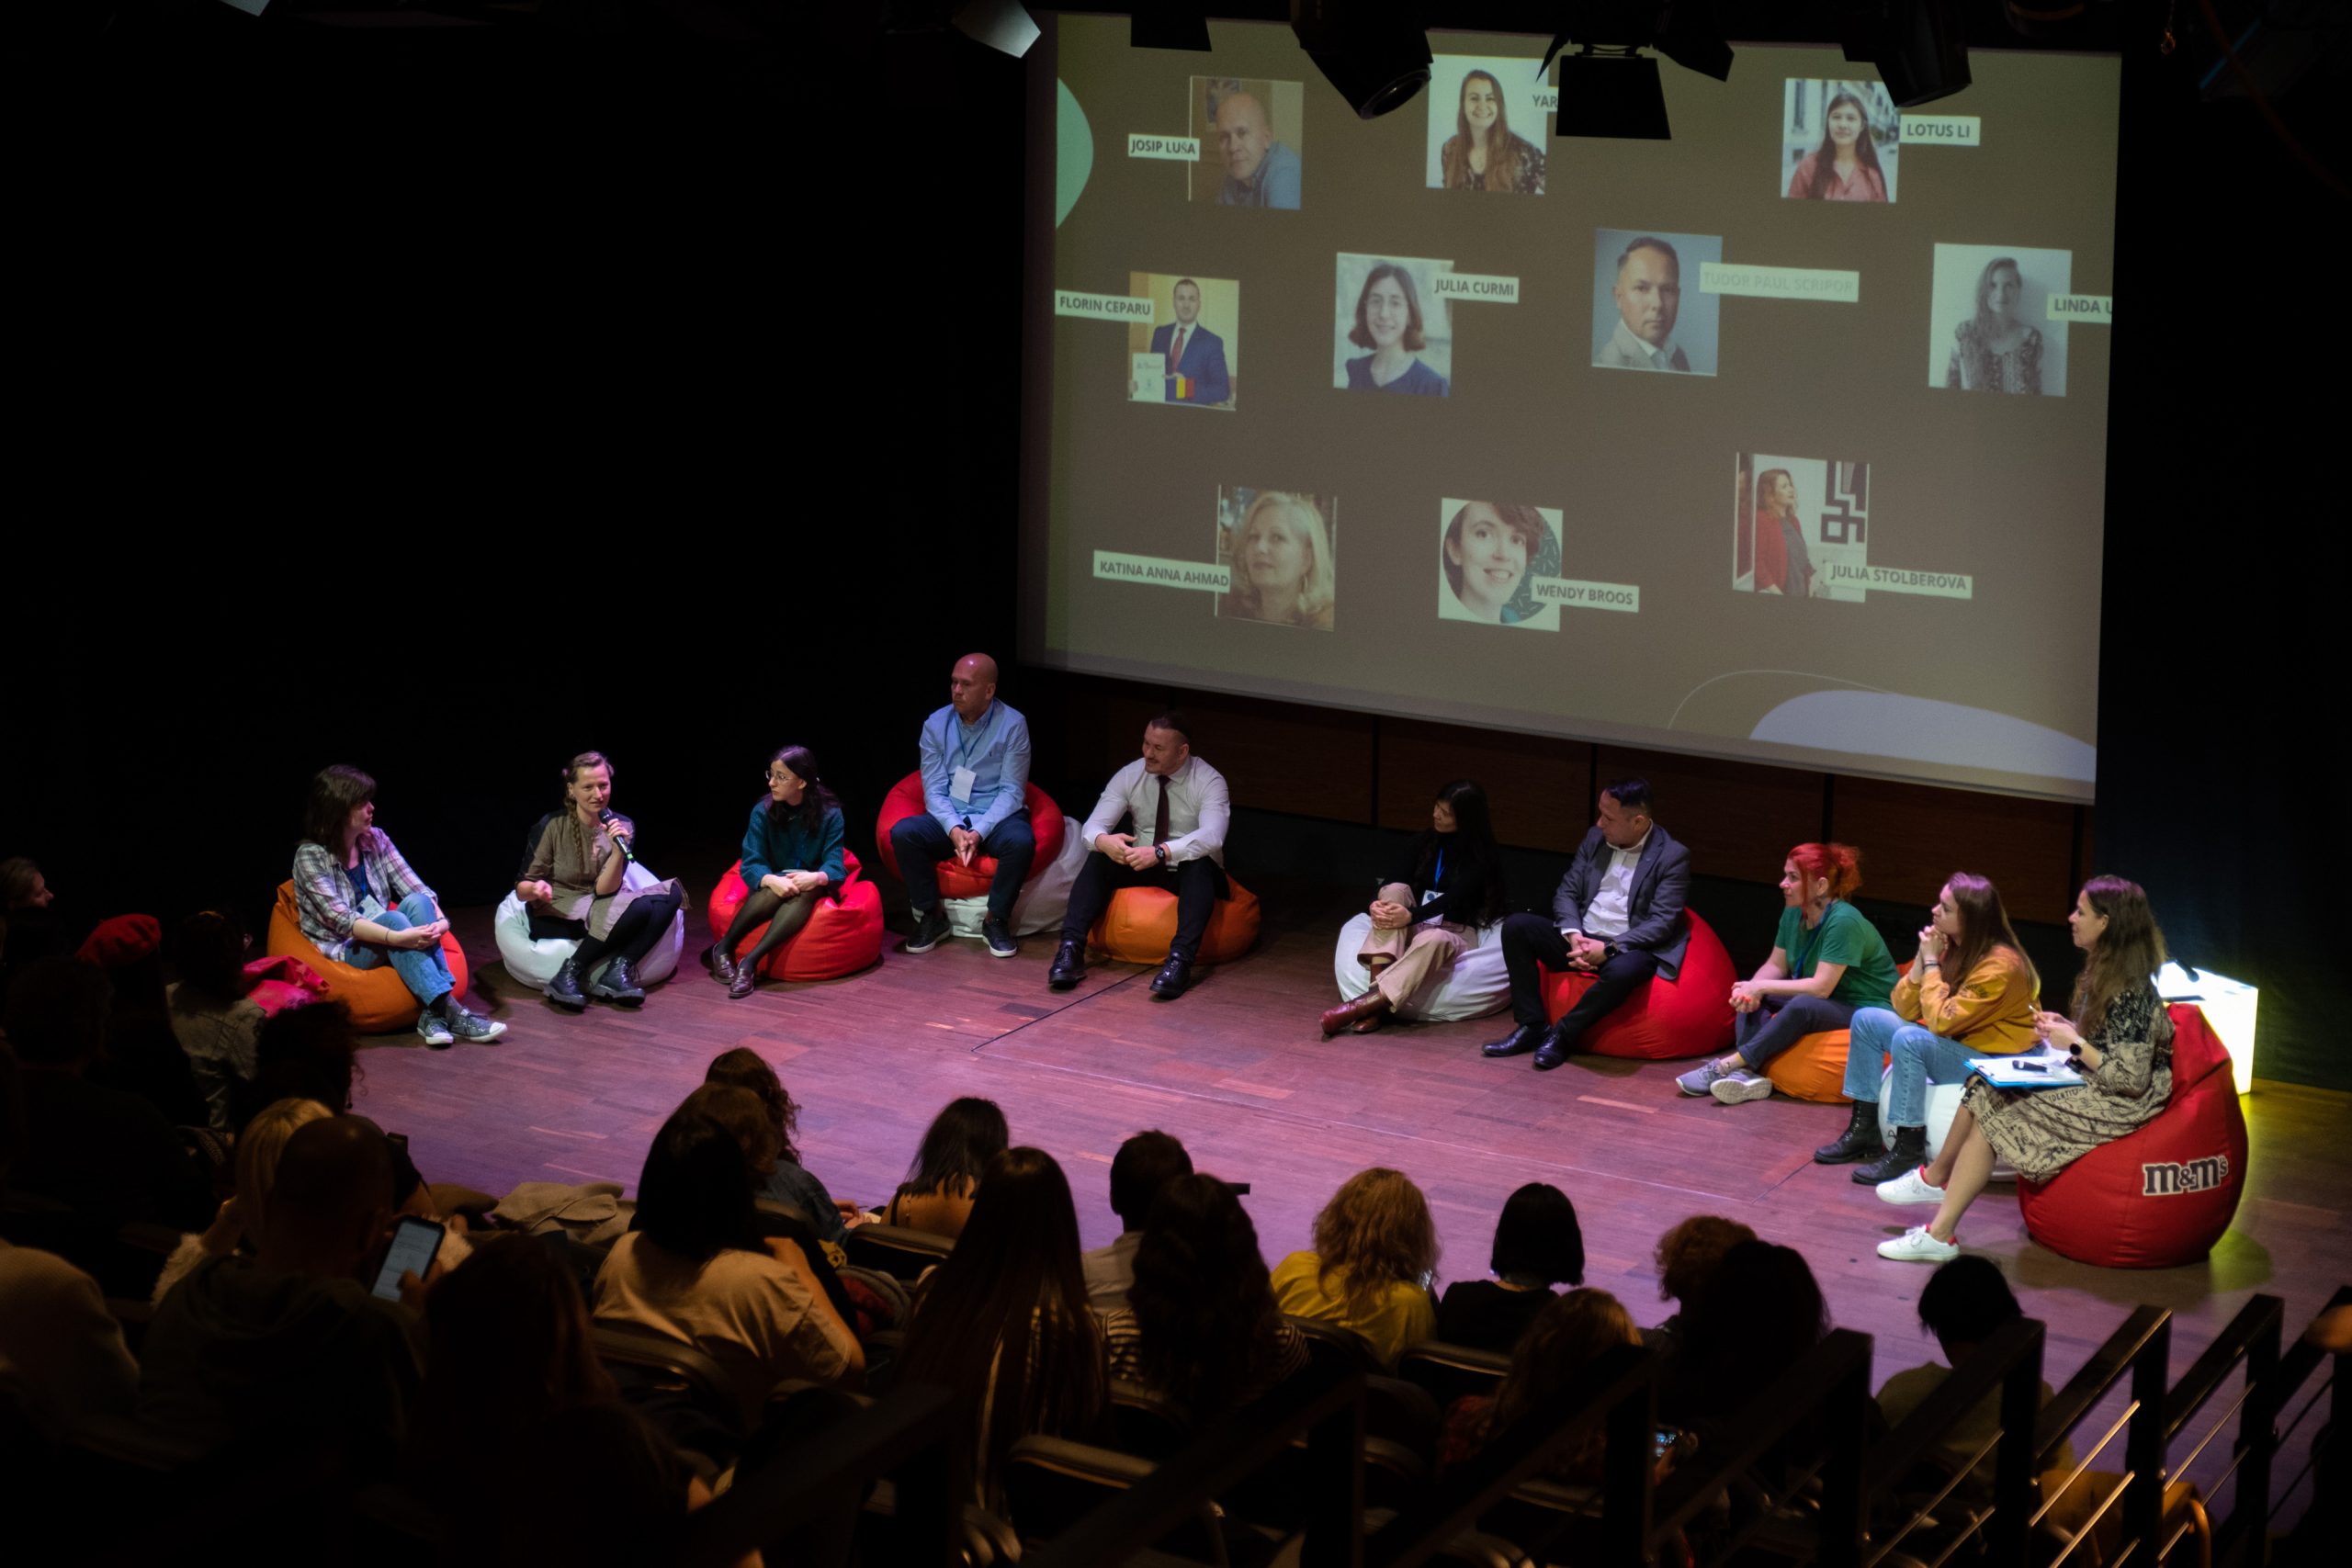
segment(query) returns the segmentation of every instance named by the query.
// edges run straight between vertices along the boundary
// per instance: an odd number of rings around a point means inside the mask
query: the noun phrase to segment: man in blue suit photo
[[[1173,287],[1171,299],[1176,321],[1154,329],[1149,350],[1161,355],[1166,367],[1164,401],[1211,406],[1226,404],[1231,396],[1222,338],[1197,323],[1203,299],[1198,284],[1191,278],[1182,278]]]

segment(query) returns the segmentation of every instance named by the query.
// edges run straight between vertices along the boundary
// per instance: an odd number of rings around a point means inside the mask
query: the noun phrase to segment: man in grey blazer
[[[1481,1047],[1486,1057],[1501,1058],[1533,1052],[1535,1068],[1547,1071],[1565,1063],[1582,1033],[1659,975],[1673,980],[1688,945],[1689,852],[1652,819],[1652,795],[1645,780],[1627,777],[1602,789],[1596,818],[1555,896],[1553,919],[1518,913],[1506,919],[1501,940],[1516,1026],[1510,1035]],[[1546,1030],[1540,966],[1595,973],[1596,980],[1559,1022]]]
[[[1619,258],[1612,294],[1620,317],[1611,335],[1595,346],[1594,363],[1597,367],[1688,372],[1692,368],[1682,349],[1673,343],[1681,294],[1679,256],[1671,243],[1652,235],[1634,239]]]

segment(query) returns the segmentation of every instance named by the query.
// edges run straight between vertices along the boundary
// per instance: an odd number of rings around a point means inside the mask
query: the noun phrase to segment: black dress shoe
[[[1537,1049],[1542,1043],[1545,1031],[1538,1025],[1518,1025],[1506,1038],[1483,1044],[1480,1052],[1485,1057],[1499,1059],[1520,1055]]]
[[[1181,997],[1189,987],[1191,976],[1191,964],[1188,959],[1171,956],[1163,965],[1149,986],[1150,994],[1156,1000],[1168,1001]]]
[[[736,966],[731,956],[721,944],[715,944],[704,953],[704,963],[719,984],[731,986],[736,977]]]
[[[1057,989],[1067,989],[1081,983],[1086,974],[1084,942],[1080,940],[1064,939],[1059,946],[1048,972],[1048,985]]]
[[[646,993],[637,982],[626,958],[615,958],[605,964],[590,987],[590,995],[627,1007],[639,1007],[646,1000]]]
[[[586,1010],[588,1001],[581,987],[578,963],[576,957],[566,961],[547,985],[545,993],[548,1002],[569,1010],[579,1011]]]
[[[1560,1043],[1549,1039],[1534,1052],[1532,1065],[1537,1071],[1550,1071],[1565,1064],[1568,1058],[1569,1054]]]

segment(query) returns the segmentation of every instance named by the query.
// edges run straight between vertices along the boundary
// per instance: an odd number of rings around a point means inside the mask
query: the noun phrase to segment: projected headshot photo
[[[1883,83],[1789,78],[1785,83],[1783,140],[1780,178],[1784,196],[1791,199],[1890,203],[1896,199],[1900,118]]]
[[[1452,262],[1340,254],[1337,257],[1336,321],[1333,386],[1344,389],[1444,398],[1450,391],[1452,343],[1449,303],[1434,297],[1434,277],[1452,269]]]
[[[1833,586],[1830,578],[1835,568],[1860,568],[1867,564],[1870,468],[1866,463],[1760,454],[1740,454],[1736,457],[1733,588],[1763,595],[1861,601],[1865,592],[1860,586]]]
[[[1220,617],[1329,631],[1333,628],[1336,583],[1337,498],[1245,487],[1220,487],[1217,503],[1216,561],[1231,570],[1231,591],[1216,596],[1215,614]]]
[[[1596,367],[1713,376],[1717,374],[1721,298],[1698,289],[1700,266],[1722,259],[1724,241],[1718,236],[1602,229],[1596,231],[1592,310],[1593,363]]]
[[[1189,199],[1201,204],[1297,210],[1302,207],[1302,139],[1304,96],[1300,82],[1220,76],[1193,76],[1190,83],[1190,134],[1202,141],[1202,159],[1190,171]]]
[[[2071,294],[2072,252],[1996,245],[1939,244],[1935,247],[1928,377],[1931,387],[1973,391],[2064,396],[2066,389],[2066,325],[2048,319],[2050,299]]]
[[[1426,99],[1428,107],[1426,187],[1540,196],[1544,194],[1547,164],[1543,148],[1553,90],[1535,60],[1441,55],[1434,58]]]
[[[1128,323],[1129,400],[1233,410],[1239,350],[1238,324],[1239,286],[1236,280],[1134,272],[1129,274],[1129,297],[1151,299],[1155,308],[1152,321]]]
[[[1559,605],[1538,603],[1533,594],[1533,581],[1561,575],[1563,510],[1514,503],[1446,499],[1440,502],[1438,613],[1441,619],[1538,629],[1558,629]]]

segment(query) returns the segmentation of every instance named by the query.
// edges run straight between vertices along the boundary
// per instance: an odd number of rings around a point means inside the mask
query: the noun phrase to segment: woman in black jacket
[[[1439,789],[1432,809],[1431,828],[1415,840],[1407,874],[1383,886],[1369,909],[1373,925],[1359,955],[1373,977],[1373,987],[1361,998],[1324,1011],[1320,1025],[1327,1037],[1347,1028],[1368,1033],[1423,987],[1439,986],[1459,954],[1476,944],[1478,929],[1502,919],[1507,905],[1504,876],[1483,787],[1469,780],[1456,780]]]

